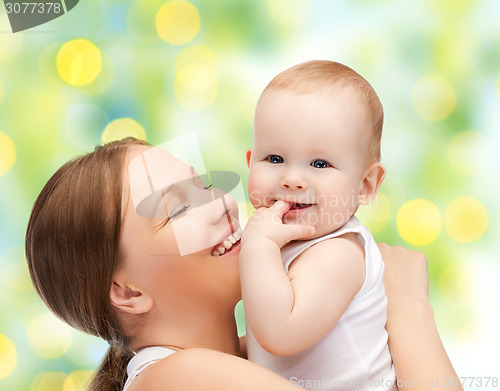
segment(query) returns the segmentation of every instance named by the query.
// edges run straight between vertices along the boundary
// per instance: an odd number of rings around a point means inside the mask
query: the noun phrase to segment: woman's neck
[[[234,309],[219,310],[215,311],[207,307],[200,309],[188,308],[180,308],[167,310],[153,309],[140,323],[146,325],[137,334],[131,347],[136,351],[149,346],[163,346],[178,350],[190,348],[207,348],[238,356],[240,356],[239,340],[234,315]]]

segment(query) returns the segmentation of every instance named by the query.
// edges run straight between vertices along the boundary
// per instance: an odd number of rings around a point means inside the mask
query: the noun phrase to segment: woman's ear
[[[128,283],[123,274],[119,272],[115,274],[110,292],[110,299],[113,306],[125,312],[132,314],[140,314],[148,312],[153,306],[154,302],[152,298],[148,293],[132,284]]]
[[[247,165],[249,168],[250,164],[252,152],[252,149],[248,149],[246,153],[246,159]]]
[[[358,196],[358,203],[361,205],[368,205],[371,201],[377,194],[379,188],[385,176],[385,167],[379,162],[377,162],[372,164],[367,168],[360,192]]]

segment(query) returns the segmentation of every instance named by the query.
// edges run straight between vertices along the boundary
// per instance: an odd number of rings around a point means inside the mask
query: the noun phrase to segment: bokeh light
[[[404,203],[397,213],[396,220],[397,228],[400,235],[404,240],[413,245],[418,246],[426,245],[432,243],[437,237],[441,230],[441,215],[438,208],[431,202],[425,199],[415,199]]]
[[[64,382],[63,386],[62,391],[80,391],[85,389],[93,375],[93,371],[74,371],[68,375]]]
[[[202,110],[210,106],[216,99],[218,92],[218,86],[217,82],[218,74],[218,61],[216,55],[209,49],[203,46],[197,45],[184,49],[176,59],[174,64],[176,75],[174,82],[174,93],[176,98],[181,105],[186,108],[193,111]]]
[[[470,177],[481,174],[489,166],[491,159],[491,143],[481,133],[474,131],[467,131],[458,134],[451,140],[448,152],[448,157],[451,165],[459,174]]]
[[[63,372],[39,372],[33,380],[31,386],[30,391],[46,391],[63,390],[64,385],[67,375]]]
[[[289,0],[266,0],[269,13],[273,20],[283,26],[296,26],[304,24],[310,17],[313,10],[314,3],[313,0],[295,0],[292,8]]]
[[[451,201],[445,210],[444,215],[444,222],[447,233],[456,241],[464,243],[469,243],[480,239],[486,231],[488,227],[488,212],[485,206],[478,200],[472,197],[462,197]]]
[[[0,333],[0,379],[6,378],[13,371],[17,364],[17,351],[15,346],[13,342],[8,338]]]
[[[426,121],[437,121],[442,120],[449,116],[455,107],[456,103],[456,94],[454,88],[447,80],[440,76],[435,75],[432,75],[421,78],[415,85],[412,92],[413,106],[418,115]]]
[[[60,49],[57,55],[56,61],[58,73],[65,82],[74,86],[84,86],[93,82],[98,76],[102,69],[102,58],[100,50],[91,42],[85,39],[77,39],[65,43]]]
[[[6,134],[0,131],[0,176],[4,175],[10,170],[14,163],[16,158],[15,148],[13,140]]]
[[[174,45],[180,45],[185,44],[193,40],[200,30],[200,16],[196,7],[187,1],[179,0],[173,0],[165,3],[159,10],[156,16],[156,26],[159,36],[168,43]]]
[[[72,340],[71,328],[50,313],[43,313],[34,317],[28,325],[27,333],[30,345],[35,352],[41,357],[49,359],[59,357],[66,353],[71,344]]]
[[[126,137],[134,137],[142,140],[146,140],[146,133],[143,127],[139,123],[134,120],[130,118],[120,118],[109,123],[104,130],[102,134],[101,140],[103,144],[107,143],[112,141],[119,140]]]

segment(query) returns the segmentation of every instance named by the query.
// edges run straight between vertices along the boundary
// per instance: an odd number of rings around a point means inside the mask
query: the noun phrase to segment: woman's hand
[[[416,251],[411,251],[399,246],[392,247],[384,243],[378,245],[385,263],[384,281],[386,293],[388,300],[388,327],[391,325],[391,321],[406,314],[411,317],[415,310],[416,305],[431,308],[428,299],[428,290],[429,286],[427,270],[428,268],[428,263],[424,254]]]
[[[459,391],[463,390],[462,386],[441,342],[435,323],[432,309],[428,299],[428,287],[427,260],[423,254],[419,252],[407,250],[401,247],[391,247],[386,244],[378,244],[385,264],[384,282],[388,299],[388,318],[386,326],[389,337],[388,341],[396,373],[397,386],[400,391]]]

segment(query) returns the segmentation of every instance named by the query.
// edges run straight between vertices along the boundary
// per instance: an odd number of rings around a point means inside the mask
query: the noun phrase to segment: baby
[[[354,215],[359,205],[367,205],[374,198],[385,175],[385,169],[380,162],[380,143],[383,120],[382,106],[374,90],[367,81],[349,67],[330,61],[312,61],[289,68],[274,78],[261,95],[255,112],[254,145],[247,153],[247,162],[250,169],[248,189],[251,203],[257,210],[248,223],[243,235],[240,262],[242,294],[247,321],[247,343],[249,359],[272,370],[290,380],[293,385],[310,389],[333,390],[348,388],[385,390],[393,387],[395,377],[385,331],[387,301],[382,280],[384,267],[380,252],[368,229],[360,224]]]

